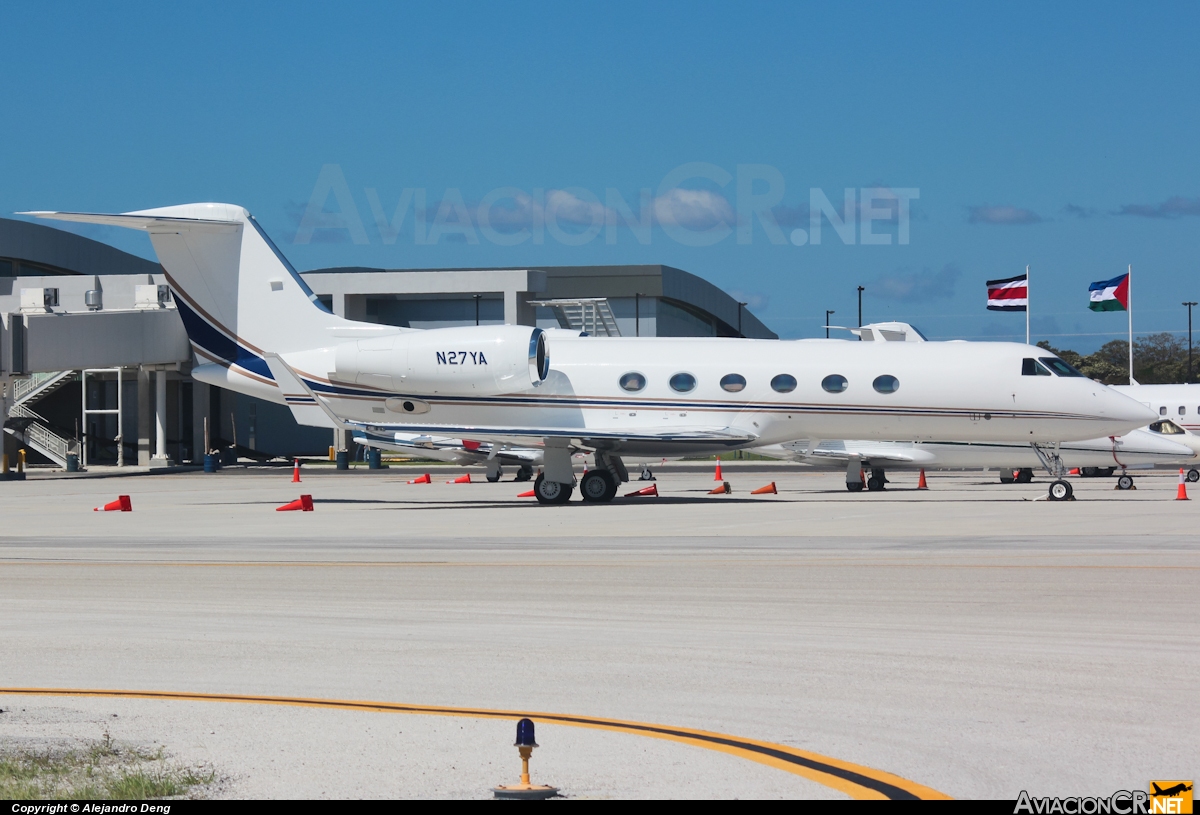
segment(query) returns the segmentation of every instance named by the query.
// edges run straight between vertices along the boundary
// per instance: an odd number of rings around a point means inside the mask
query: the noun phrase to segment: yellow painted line
[[[613,731],[673,741],[725,753],[796,774],[857,799],[948,799],[945,794],[893,774],[783,745],[707,731],[641,722],[553,713],[402,704],[386,702],[295,697],[125,690],[39,688],[0,688],[0,695],[75,696],[280,705],[347,710],[492,719],[513,719],[528,718],[545,723]]]

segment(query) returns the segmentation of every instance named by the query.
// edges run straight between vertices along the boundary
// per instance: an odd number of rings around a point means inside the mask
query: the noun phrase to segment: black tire
[[[855,492],[859,492],[863,490],[864,486],[863,482],[859,481],[853,482],[846,482],[846,486],[848,491]]]
[[[522,465],[518,470],[513,482],[525,482],[531,480],[533,476],[533,468],[527,465]]]
[[[1187,471],[1186,480],[1189,482],[1195,482],[1200,481],[1200,469],[1193,468]]]
[[[1031,468],[1022,468],[1017,473],[1015,480],[1016,483],[1025,484],[1031,483],[1033,479],[1033,472]]]
[[[539,474],[534,484],[535,498],[542,504],[564,504],[569,501],[573,491],[573,484],[565,484],[546,480],[544,474]]]
[[[1013,470],[1002,470],[999,477],[1000,483],[1009,484],[1015,483],[1016,478]]]
[[[648,468],[644,468],[639,476],[639,480],[644,481],[656,481],[652,471]]]
[[[871,476],[867,482],[867,487],[868,491],[883,491],[885,488],[885,484],[884,479],[878,476]]]
[[[1069,482],[1060,479],[1052,482],[1049,487],[1049,499],[1053,501],[1061,501],[1070,500],[1073,495],[1073,489]]]
[[[497,470],[494,474],[489,472],[486,476],[486,481],[493,483],[500,481],[502,474],[502,470]]]
[[[1099,468],[1093,467],[1085,467],[1080,470],[1081,477],[1093,478],[1100,475],[1100,471]]]
[[[1099,469],[1098,474],[1103,477],[1110,477],[1114,475],[1116,468],[1114,467],[1109,467],[1107,468]]]
[[[1128,490],[1132,488],[1134,483],[1133,478],[1128,475],[1122,475],[1118,477],[1117,482],[1118,489],[1123,490]]]
[[[583,476],[579,486],[582,499],[586,502],[602,503],[611,501],[615,497],[617,490],[617,483],[611,474],[606,470],[591,470]]]

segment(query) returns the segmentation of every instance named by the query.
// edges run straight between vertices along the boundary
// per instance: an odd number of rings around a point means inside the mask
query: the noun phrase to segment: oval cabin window
[[[692,391],[696,385],[696,380],[694,376],[689,373],[680,372],[672,376],[669,381],[670,387],[674,390],[681,393],[686,393]]]
[[[840,393],[846,390],[848,386],[848,381],[844,376],[838,375],[829,375],[823,379],[821,385],[824,390],[831,393]]]
[[[745,378],[738,374],[727,374],[720,381],[720,385],[725,391],[734,393],[742,391],[746,386],[747,383]]]

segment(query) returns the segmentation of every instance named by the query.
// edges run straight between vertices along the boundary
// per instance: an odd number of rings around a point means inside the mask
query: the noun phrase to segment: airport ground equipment
[[[301,483],[300,470],[300,462],[297,457],[294,461],[294,467],[293,472],[292,483]]]
[[[927,490],[928,488],[925,472],[924,468],[921,468],[919,473],[918,490]]]
[[[1187,495],[1185,475],[1184,469],[1180,467],[1176,500],[1189,500]]]
[[[515,743],[522,761],[522,768],[519,783],[514,785],[502,785],[492,789],[496,799],[537,800],[550,798],[558,795],[559,789],[551,786],[531,784],[529,762],[533,750],[539,746],[535,740],[535,729],[534,722],[526,717],[517,722],[517,735]]]

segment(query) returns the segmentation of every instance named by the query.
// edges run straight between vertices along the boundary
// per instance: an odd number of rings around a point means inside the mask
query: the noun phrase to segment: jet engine
[[[330,376],[338,380],[405,394],[484,396],[524,391],[541,384],[550,372],[544,331],[523,325],[458,327],[406,332],[345,343],[335,348],[335,369]]]

